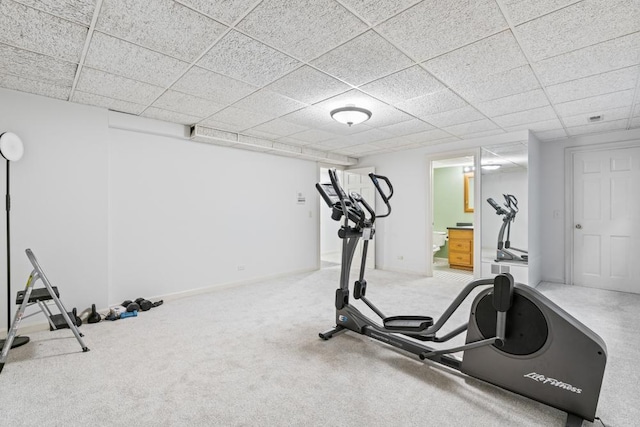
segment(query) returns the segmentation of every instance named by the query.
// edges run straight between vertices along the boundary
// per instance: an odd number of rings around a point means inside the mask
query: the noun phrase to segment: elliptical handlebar
[[[375,174],[370,172],[369,176],[381,197],[383,201],[387,207],[387,212],[383,215],[379,215],[376,217],[381,218],[389,216],[391,212],[391,207],[389,201],[392,197],[394,193],[393,187],[390,181],[387,177],[380,175]],[[388,187],[389,193],[387,196],[384,192],[380,186],[379,181],[380,179],[384,181]]]

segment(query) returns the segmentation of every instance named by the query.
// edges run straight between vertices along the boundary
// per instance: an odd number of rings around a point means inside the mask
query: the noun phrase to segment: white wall
[[[332,210],[331,208],[327,206],[323,199],[319,199],[320,207],[320,226],[321,238],[320,246],[322,254],[334,254],[340,252],[342,243],[337,234],[342,222],[340,221],[335,221],[331,218]],[[320,178],[319,182],[324,183],[329,183],[330,179],[326,168],[320,168]],[[337,170],[338,179],[342,182],[342,171]]]
[[[32,248],[52,283],[60,288],[62,299],[68,309],[76,305],[81,311],[93,303],[101,307],[140,297],[150,298],[223,284],[318,268],[318,200],[314,186],[317,179],[317,164],[313,162],[192,142],[183,138],[183,127],[123,115],[124,121],[106,110],[0,89],[0,131],[14,131],[25,142],[25,157],[12,165],[12,294],[23,287],[30,270],[24,249]],[[0,325],[6,328],[6,289],[2,278],[0,290]],[[108,127],[110,119],[144,131],[139,132]],[[0,254],[0,274],[5,275],[4,242]],[[296,203],[299,191],[307,197],[304,205]]]

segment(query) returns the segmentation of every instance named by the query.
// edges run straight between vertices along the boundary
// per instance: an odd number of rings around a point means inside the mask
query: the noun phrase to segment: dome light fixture
[[[496,170],[500,168],[502,166],[498,164],[484,164],[486,165],[482,165],[482,169],[489,170]]]
[[[373,115],[369,110],[362,108],[356,107],[353,105],[347,105],[347,106],[335,109],[330,112],[331,117],[338,122],[351,126],[355,124],[359,124],[369,119]]]

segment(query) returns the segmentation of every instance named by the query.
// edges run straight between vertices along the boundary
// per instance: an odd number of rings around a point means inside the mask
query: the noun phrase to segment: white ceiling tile
[[[234,104],[234,107],[267,115],[280,116],[303,108],[308,105],[265,89],[262,89],[246,97]]]
[[[475,104],[476,108],[488,116],[493,117],[530,109],[550,105],[543,90],[539,89],[535,90],[521,93]]]
[[[400,136],[382,140],[376,141],[372,143],[372,144],[382,148],[394,148],[403,146],[412,143],[410,140],[405,137]]]
[[[374,143],[372,142],[388,139],[392,137],[393,135],[383,131],[376,129],[369,129],[369,130],[352,135],[349,137],[351,141],[358,143]]]
[[[633,101],[633,89],[624,91],[577,100],[564,103],[556,104],[556,110],[561,117],[567,117],[582,114],[596,114],[601,111],[608,110],[631,105]]]
[[[148,83],[164,86],[168,86],[188,68],[188,63],[173,58],[107,35],[99,32],[94,32],[84,64],[103,71]]]
[[[231,31],[227,34],[210,50],[203,56],[197,65],[211,70],[258,86],[262,86],[286,74],[299,66],[300,62],[262,43],[235,31]]]
[[[521,67],[479,78],[475,80],[452,86],[462,97],[472,102],[486,101],[503,97],[533,90],[539,88],[540,86],[529,65]]]
[[[415,143],[438,140],[444,138],[448,138],[453,135],[441,129],[432,129],[434,130],[425,131],[407,135],[403,136],[407,139]]]
[[[296,70],[295,70],[266,87],[266,89],[282,94],[288,97],[305,103],[312,104],[346,91],[350,89],[349,86],[330,76],[306,65]]]
[[[48,14],[12,1],[1,1],[0,6],[0,16],[2,20],[0,24],[0,42],[21,48],[74,62],[79,62],[88,30],[88,28]]]
[[[71,100],[73,102],[95,106],[102,107],[111,110],[134,114],[138,115],[144,110],[146,106],[130,102],[115,99],[75,90]]]
[[[400,136],[431,130],[435,127],[421,120],[417,119],[410,119],[412,120],[405,121],[391,125],[380,127],[379,129],[393,135]]]
[[[163,92],[163,88],[101,71],[92,69],[88,67],[83,67],[77,84],[76,88],[81,91],[135,103],[148,104],[158,97]]]
[[[444,127],[483,119],[486,117],[473,107],[471,106],[467,106],[462,108],[424,117],[424,120],[437,127]]]
[[[469,81],[483,78],[488,75],[506,71],[527,64],[528,62],[510,30],[507,30],[435,58],[422,64],[427,70],[450,86]]]
[[[636,104],[635,107],[633,115],[634,117],[636,116],[640,116],[640,102]]]
[[[602,115],[602,120],[594,123],[600,123],[619,120],[628,119],[631,112],[631,106],[599,111],[595,115]],[[563,122],[567,128],[572,127],[583,126],[593,124],[587,120],[592,115],[588,114],[578,114],[580,115],[563,117]]]
[[[469,133],[462,136],[465,139],[470,140],[468,139],[473,139],[496,135],[503,134],[507,132],[501,129],[495,129],[493,130],[489,130]]]
[[[503,4],[505,11],[511,19],[514,24],[519,24],[549,13],[581,0],[503,0],[502,4]]]
[[[569,101],[634,88],[639,74],[639,67],[635,66],[613,71],[567,82],[547,87],[547,91],[553,103],[560,103]]]
[[[505,130],[510,131],[525,130],[529,130],[537,132],[542,131],[555,130],[563,128],[562,124],[558,118],[553,119],[538,121],[527,121],[523,123],[517,125],[511,126],[504,126]]]
[[[376,108],[375,113],[373,111],[371,118],[365,123],[369,126],[374,127],[381,127],[395,124],[414,119],[415,118],[391,106],[381,106],[378,108]]]
[[[512,127],[520,124],[537,122],[545,120],[558,119],[556,114],[551,106],[544,106],[546,107],[541,107],[501,116],[494,117],[493,119],[495,123],[502,127]]]
[[[543,60],[535,64],[535,69],[544,85],[551,85],[635,65],[640,63],[640,32],[618,38]]]
[[[304,126],[309,127],[321,127],[326,126],[334,122],[326,109],[315,106],[310,106],[281,117],[284,120]]]
[[[585,0],[567,7],[520,25],[516,29],[520,41],[531,57],[535,61],[568,52],[640,30],[640,3],[636,0]]]
[[[62,86],[58,85],[11,75],[0,73],[0,87],[49,97],[53,98],[67,100],[71,90],[71,86]]]
[[[222,1],[200,0],[175,0],[178,2],[188,6],[217,20],[226,24],[231,24],[233,23],[250,9],[256,2],[256,0],[226,0]]]
[[[257,90],[257,87],[205,69],[194,66],[177,81],[171,88],[175,90],[204,98],[210,99],[222,104],[232,103],[244,97]]]
[[[171,0],[140,1],[136,0],[103,0],[101,11],[96,24],[96,29],[162,53],[190,62],[194,60],[208,48],[225,30],[225,26],[205,16]]]
[[[366,29],[366,25],[337,2],[330,0],[264,0],[236,26],[240,29],[250,35],[295,57],[306,61],[314,58],[348,40]]]
[[[541,141],[547,141],[567,137],[567,134],[565,130],[561,128],[561,129],[550,130],[546,131],[534,131],[535,136]]]
[[[290,135],[296,133],[301,132],[308,129],[307,127],[299,125],[280,119],[274,119],[274,120],[258,125],[249,130],[255,130],[263,132],[267,132],[278,137],[282,137]]]
[[[208,127],[217,129],[230,132],[238,132],[242,130],[246,126],[237,124],[235,125],[225,123],[211,119],[202,120],[197,123],[204,125]]]
[[[88,27],[90,24],[94,13],[96,0],[16,0],[23,4],[46,12],[61,18],[84,24]]]
[[[433,93],[396,104],[397,107],[405,111],[418,117],[422,118],[442,112],[461,108],[467,105],[465,101],[450,90],[445,90]]]
[[[154,102],[152,106],[161,109],[178,112],[192,116],[198,117],[201,119],[209,116],[214,113],[223,109],[225,105],[217,103],[213,101],[183,93],[171,90],[168,90]]]
[[[592,124],[574,127],[567,128],[567,132],[568,132],[570,136],[576,136],[580,135],[596,133],[607,132],[618,130],[622,130],[627,128],[628,118],[623,120],[612,121],[604,122],[600,122]]]
[[[315,143],[314,146],[315,147],[322,150],[326,150],[330,151],[335,149],[344,148],[357,144],[352,143],[349,139],[342,137],[338,137],[340,138],[336,138],[320,142],[321,143]]]
[[[0,73],[13,74],[25,78],[53,84],[61,86],[71,86],[75,76],[77,65],[47,56],[12,47],[4,44],[0,44]]]
[[[419,66],[417,65],[379,79],[360,87],[359,89],[389,103],[396,103],[413,98],[445,89],[445,86],[430,74]]]
[[[310,129],[301,132],[290,135],[289,137],[302,141],[305,141],[311,143],[321,142],[330,139],[337,137],[335,134],[323,130],[317,129]]]
[[[259,138],[270,141],[273,141],[279,138],[279,135],[268,132],[262,131],[255,128],[250,128],[252,129],[247,129],[243,131],[243,135],[244,134],[254,137]]]
[[[360,156],[372,153],[380,150],[380,147],[372,144],[357,144],[359,145],[354,145],[344,149],[345,150],[339,151],[352,155],[360,155]]]
[[[634,129],[636,128],[640,128],[640,117],[633,117],[630,123],[630,128]]]
[[[450,126],[443,128],[443,130],[447,132],[456,136],[463,136],[480,132],[490,131],[498,129],[498,126],[489,119],[483,119],[477,121],[471,122]]]
[[[305,146],[310,144],[310,142],[306,141],[305,141],[287,136],[289,137],[285,137],[279,138],[277,142],[279,142],[297,146]],[[324,141],[321,143],[323,144],[326,142]]]
[[[260,124],[274,119],[273,115],[262,114],[233,107],[228,107],[212,115],[202,122],[204,124],[218,127],[227,130],[238,131],[250,128]],[[224,123],[227,126],[219,126]]]
[[[379,25],[377,29],[394,43],[418,61],[429,59],[506,29],[507,25],[501,12],[494,0],[477,0],[472,2],[465,0],[435,0],[424,1]]]
[[[359,124],[350,126],[338,122],[332,119],[330,123],[320,127],[320,129],[342,136],[347,136],[366,131],[372,128],[365,124],[369,121]]]
[[[349,84],[356,86],[369,82],[375,79],[392,73],[413,64],[413,61],[376,33],[371,30],[330,51],[312,62],[313,65],[326,72],[339,78]]]
[[[422,0],[346,0],[342,0],[342,3],[353,11],[357,15],[366,21],[369,25],[374,25],[391,17],[401,11],[417,3]]]
[[[161,108],[150,107],[141,114],[146,117],[164,121],[169,122],[181,124],[190,125],[197,123],[201,119],[198,117],[189,115],[177,112],[160,109]]]

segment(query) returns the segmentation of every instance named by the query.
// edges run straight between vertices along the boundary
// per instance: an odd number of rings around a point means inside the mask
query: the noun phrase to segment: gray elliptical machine
[[[315,185],[332,212],[332,220],[345,220],[338,233],[343,242],[340,285],[335,294],[336,326],[318,335],[326,341],[340,333],[351,331],[365,335],[418,356],[423,360],[429,360],[460,371],[470,376],[567,412],[566,426],[581,426],[584,419],[594,421],[607,358],[606,345],[599,336],[536,290],[515,282],[510,274],[501,274],[493,278],[474,280],[465,287],[436,321],[431,316],[386,316],[366,297],[367,283],[364,277],[368,243],[375,236],[375,219],[388,216],[391,212],[390,200],[393,195],[393,188],[388,178],[374,174],[368,174],[387,208],[385,215],[377,215],[368,203],[357,193],[345,194],[333,170],[329,170],[331,183],[320,183]],[[437,333],[473,290],[479,287],[486,287],[473,299],[468,322],[438,337]],[[356,247],[360,239],[364,239],[359,278],[355,283],[352,296],[349,287],[349,275]],[[467,330],[465,344],[445,349],[435,349],[420,342],[446,342]],[[380,317],[381,323],[371,320],[350,303],[351,296],[365,304]],[[380,181],[385,182],[388,190],[382,191]],[[463,352],[461,360],[451,354]]]
[[[487,202],[496,210],[496,214],[504,216],[502,225],[499,231],[498,237],[496,262],[505,261],[523,263],[528,263],[528,251],[512,247],[510,243],[510,233],[511,223],[515,221],[515,218],[518,211],[518,203],[517,199],[514,195],[506,194],[502,194],[506,202],[503,208],[491,198],[487,198]],[[504,239],[505,229],[507,233],[506,242]]]

